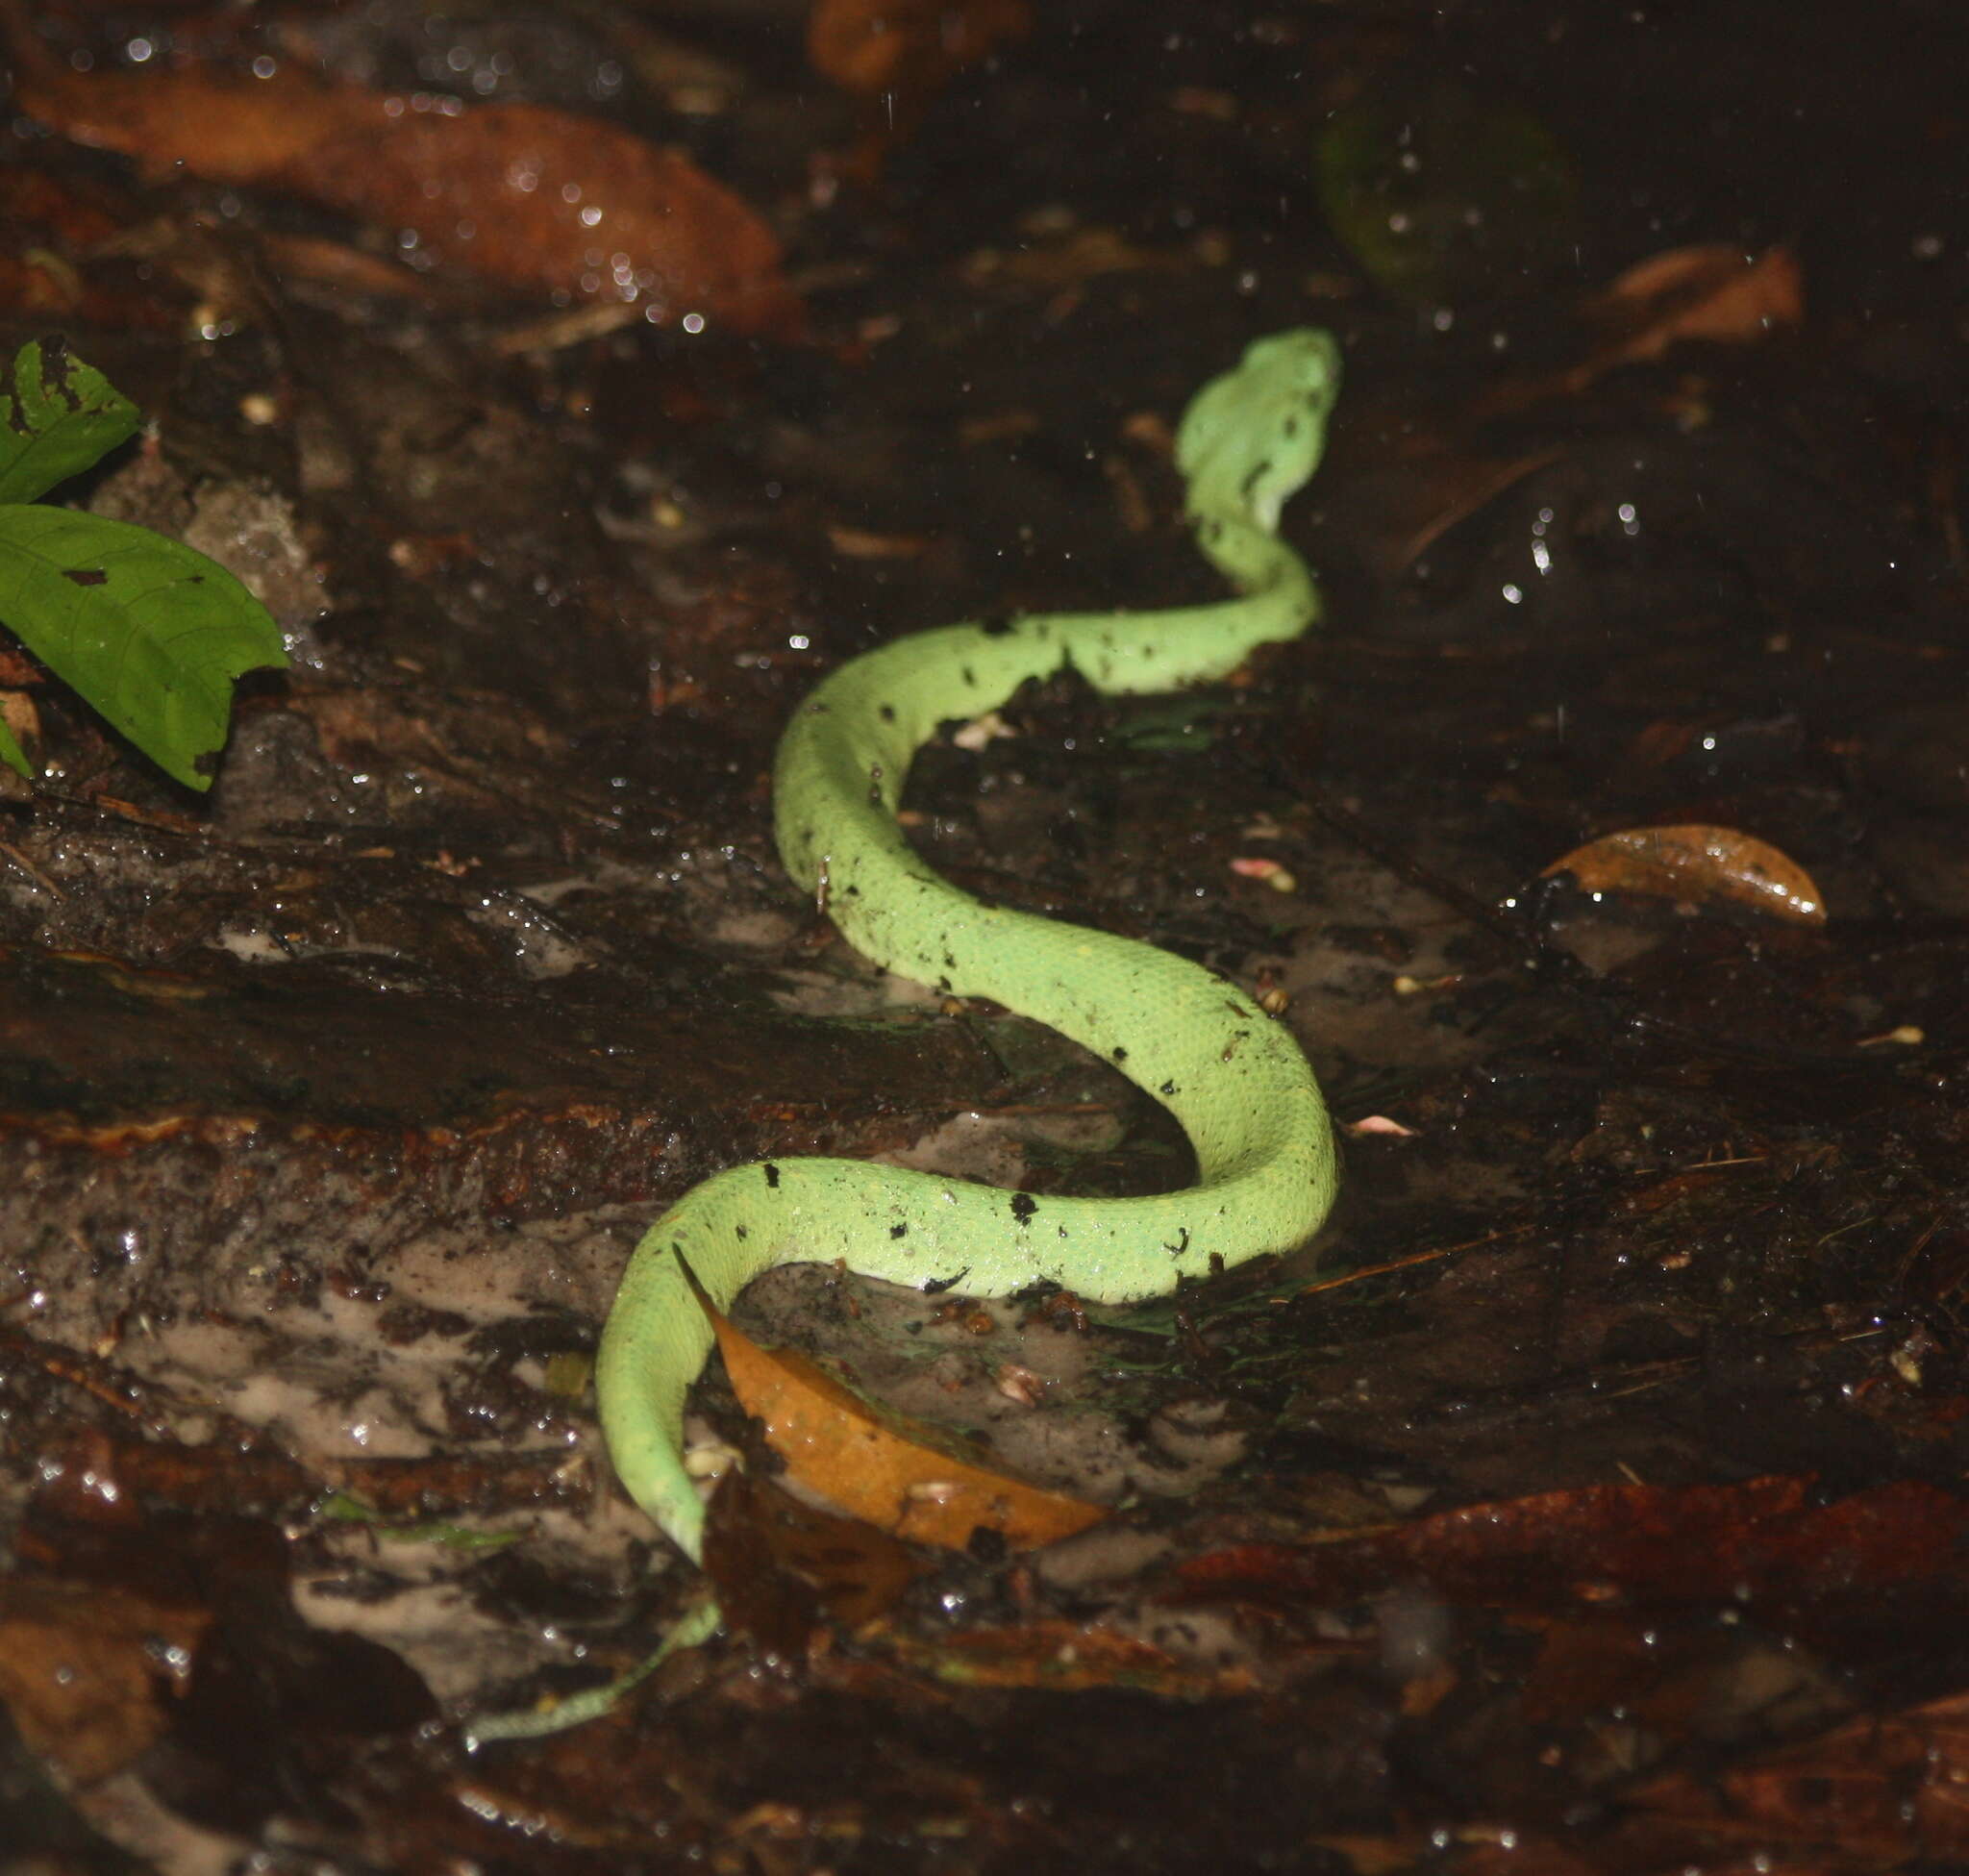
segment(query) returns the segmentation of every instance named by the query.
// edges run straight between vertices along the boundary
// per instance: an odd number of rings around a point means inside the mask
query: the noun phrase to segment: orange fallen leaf
[[[1700,824],[1625,829],[1576,848],[1543,869],[1544,878],[1570,873],[1583,891],[1633,894],[1697,904],[1721,903],[1805,924],[1824,924],[1826,917],[1824,895],[1807,871],[1779,849],[1735,830]]]
[[[1606,290],[1583,305],[1584,315],[1616,333],[1615,350],[1601,363],[1657,358],[1678,339],[1742,343],[1761,338],[1774,326],[1802,324],[1804,316],[1802,269],[1788,249],[1776,245],[1754,257],[1731,243],[1698,244],[1656,255],[1624,271]]]
[[[321,82],[286,63],[262,80],[217,77],[194,69],[84,75],[24,57],[16,73],[15,107],[47,122],[69,140],[132,156],[153,177],[182,169],[212,181],[262,188],[302,197],[392,232],[403,246],[525,292],[636,301],[664,323],[694,313],[741,332],[794,338],[804,320],[800,303],[781,275],[779,242],[752,209],[681,155],[603,122],[523,102],[464,107],[424,94],[410,98]]]
[[[700,1293],[735,1389],[746,1412],[760,1420],[790,1476],[852,1514],[907,1539],[962,1550],[979,1527],[997,1532],[1017,1551],[1059,1540],[1107,1517],[1106,1508],[1044,1489],[998,1471],[975,1442],[907,1419],[859,1396],[810,1359],[788,1349],[765,1350],[737,1329]]]
[[[1751,257],[1730,243],[1709,243],[1670,251],[1637,263],[1583,305],[1582,313],[1610,337],[1580,363],[1551,375],[1507,381],[1473,405],[1473,415],[1495,416],[1516,412],[1553,394],[1577,394],[1617,366],[1657,359],[1682,339],[1743,344],[1762,338],[1776,328],[1801,325],[1804,318],[1803,274],[1795,255],[1781,245]]]

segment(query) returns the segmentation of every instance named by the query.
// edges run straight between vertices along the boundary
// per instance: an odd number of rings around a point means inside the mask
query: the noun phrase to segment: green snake
[[[1262,1253],[1298,1248],[1325,1218],[1337,1183],[1333,1132],[1313,1075],[1292,1034],[1227,977],[1139,942],[981,902],[942,880],[909,844],[895,814],[913,753],[948,720],[970,720],[1005,702],[1023,683],[1072,668],[1103,693],[1148,693],[1228,677],[1258,644],[1296,638],[1319,616],[1318,589],[1303,562],[1276,534],[1282,506],[1317,467],[1339,378],[1338,349],[1329,334],[1308,328],[1264,338],[1194,397],[1179,429],[1176,453],[1198,547],[1239,592],[1227,602],[1154,612],[1032,615],[922,632],[853,660],[828,677],[800,708],[778,747],[774,783],[777,843],[788,874],[820,901],[844,938],[878,965],[958,997],[984,997],[1060,1032],[1113,1065],[1177,1117],[1195,1150],[1197,1183],[1172,1193],[1121,1199],[1040,1196],[841,1158],[796,1158],[726,1169],[688,1191],[645,1235],[627,1267],[603,1334],[596,1368],[601,1419],[614,1467],[633,1499],[693,1561],[701,1556],[704,1511],[683,1461],[684,1403],[713,1340],[680,1257],[722,1310],[753,1277],[785,1261],[835,1261],[871,1277],[975,1295],[1002,1295],[1045,1279],[1099,1303],[1136,1301]]]

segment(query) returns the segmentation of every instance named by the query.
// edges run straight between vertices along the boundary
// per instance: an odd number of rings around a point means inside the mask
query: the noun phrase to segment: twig
[[[1357,1268],[1303,1287],[1290,1298],[1274,1298],[1274,1302],[1280,1304],[1422,1263],[1442,1259],[1469,1250],[1522,1235],[1533,1229],[1535,1220],[1491,1232],[1455,1245],[1439,1247],[1376,1265]]]

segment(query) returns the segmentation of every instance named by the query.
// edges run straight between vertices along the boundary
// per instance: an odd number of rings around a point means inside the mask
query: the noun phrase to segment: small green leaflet
[[[138,413],[95,371],[69,358],[50,371],[45,348],[30,343],[15,359],[12,384],[0,409],[0,618],[47,666],[173,778],[196,790],[210,788],[212,761],[227,736],[234,681],[245,671],[287,663],[279,629],[265,610],[230,572],[198,552],[150,530],[73,511],[35,504],[33,498],[83,470],[136,432]],[[4,723],[0,723],[0,759],[31,778],[32,768]]]
[[[1151,753],[1173,752],[1199,753],[1209,749],[1216,739],[1216,720],[1229,713],[1226,703],[1204,692],[1179,692],[1167,697],[1156,698],[1132,710],[1113,734],[1113,739],[1133,752]]]
[[[4,403],[0,408],[0,504],[31,503],[62,482],[85,471],[141,428],[140,413],[96,371],[57,348],[31,341],[17,353]]]
[[[474,1551],[502,1549],[519,1540],[519,1532],[486,1532],[440,1520],[393,1525],[353,1494],[337,1491],[330,1494],[321,1504],[316,1514],[328,1520],[366,1524],[379,1538],[403,1542],[428,1542],[458,1550]]]

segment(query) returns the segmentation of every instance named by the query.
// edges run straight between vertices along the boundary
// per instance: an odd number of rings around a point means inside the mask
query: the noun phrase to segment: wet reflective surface
[[[151,180],[81,122],[104,93],[50,88],[6,130],[5,349],[58,327],[156,419],[158,434],[79,496],[199,545],[262,584],[295,668],[247,684],[212,796],[176,792],[57,687],[0,672],[35,710],[43,788],[1,824],[0,1693],[12,1719],[0,1832],[55,1869],[502,1870],[1863,1869],[1960,1856],[1964,1221],[1960,1215],[1969,846],[1964,650],[1961,27],[1946,9],[1156,8],[960,9],[871,91],[810,67],[801,9],[707,4],[642,14],[37,20],[41,49],[72,77],[144,82],[187,167]],[[1209,597],[1175,513],[1167,431],[1187,393],[1257,333],[1305,322],[1338,332],[1350,370],[1333,457],[1287,524],[1327,583],[1328,628],[1206,697],[1103,704],[1064,682],[923,757],[910,804],[924,850],[966,888],[1204,957],[1271,999],[1311,1051],[1349,1139],[1343,1209],[1316,1252],[1122,1317],[1034,1298],[984,1310],[796,1269],[757,1288],[753,1331],[834,1353],[891,1403],[982,1435],[1009,1464],[1124,1509],[1032,1559],[983,1530],[903,1588],[877,1547],[786,1540],[763,1493],[728,1512],[755,1631],[675,1661],[626,1713],[563,1739],[465,1756],[451,1722],[593,1683],[642,1655],[689,1587],[608,1488],[584,1365],[626,1247],[663,1201],[716,1164],[797,1151],[882,1152],[1033,1190],[1141,1191],[1184,1177],[1186,1151],[1156,1111],[1042,1030],[876,979],[782,880],[764,780],[779,725],[821,671],[871,643],[958,615]],[[772,234],[810,338],[741,337],[742,314],[662,304],[603,247],[557,290],[471,266],[496,229],[437,242],[349,145],[327,191],[250,150],[226,169],[197,101],[264,62],[448,122],[491,100],[678,148]],[[1823,899],[1823,925],[1756,912],[1757,896]],[[715,1381],[705,1412],[728,1446],[749,1436]],[[712,241],[746,288],[769,263]]]

